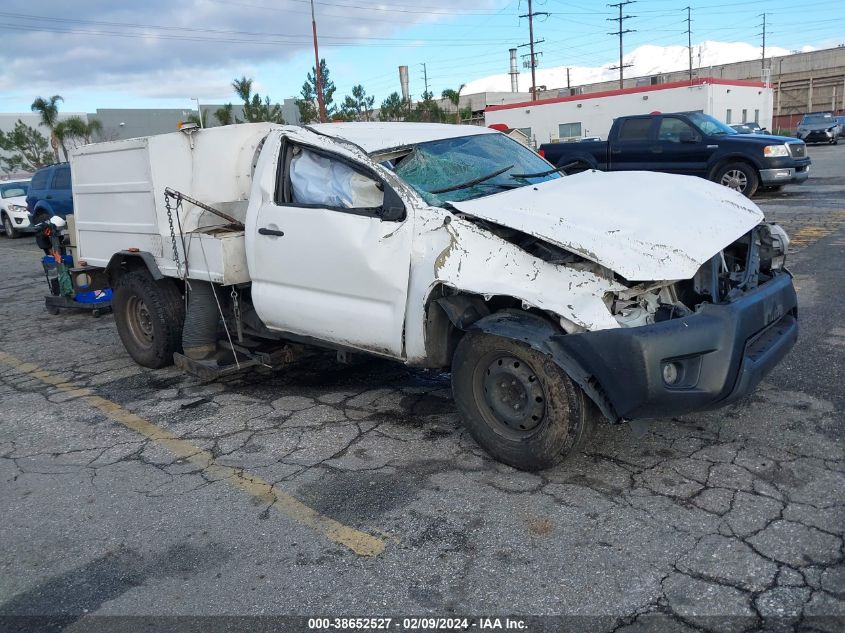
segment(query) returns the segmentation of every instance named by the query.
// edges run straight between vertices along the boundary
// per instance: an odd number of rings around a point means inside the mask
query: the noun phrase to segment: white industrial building
[[[761,82],[707,78],[700,78],[688,81],[642,86],[616,90],[489,106],[484,111],[486,125],[501,125],[519,130],[531,138],[535,146],[546,142],[571,141],[586,137],[599,137],[605,141],[614,119],[620,116],[665,112],[696,111],[711,115],[727,123],[757,122],[763,127],[771,129],[773,104],[772,89]]]

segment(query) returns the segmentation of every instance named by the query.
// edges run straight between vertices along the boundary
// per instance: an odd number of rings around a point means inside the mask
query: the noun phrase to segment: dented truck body
[[[677,414],[721,406],[748,394],[791,348],[797,337],[797,299],[784,260],[789,239],[779,227],[765,223],[761,209],[737,192],[699,179],[646,172],[560,174],[540,157],[497,132],[467,125],[383,124],[245,127],[242,158],[228,158],[239,170],[232,176],[231,199],[202,200],[240,218],[242,226],[215,224],[200,208],[182,210],[180,235],[170,231],[152,197],[148,223],[156,235],[144,266],[153,277],[171,278],[180,292],[207,281],[216,288],[220,321],[240,338],[306,342],[340,350],[365,352],[423,367],[452,367],[456,402],[473,435],[496,457],[523,469],[549,466],[579,442],[591,407],[612,421]],[[119,217],[105,229],[96,197],[84,192],[119,192],[119,183],[97,182],[93,162],[98,145],[76,151],[73,167],[81,260],[96,252],[96,266],[108,267],[117,290],[120,276],[137,269],[128,250],[112,253],[91,231],[121,232]],[[186,160],[207,164],[216,129],[187,135],[168,135]],[[183,164],[186,194],[202,199],[204,173]],[[148,171],[123,180],[158,197],[167,176],[152,182]],[[120,333],[130,353],[141,362],[128,333]],[[126,249],[134,238],[123,235],[113,242]],[[138,218],[123,218],[137,234]],[[184,328],[194,328],[190,305]],[[251,164],[250,183],[245,183],[244,164]],[[220,356],[194,360],[220,364]],[[228,249],[210,244],[230,239]],[[227,190],[218,182],[210,190]]]

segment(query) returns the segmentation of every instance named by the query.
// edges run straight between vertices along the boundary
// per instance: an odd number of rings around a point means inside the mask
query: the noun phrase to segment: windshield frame
[[[8,199],[20,197],[24,197],[28,196],[29,182],[4,182],[0,184],[0,199]],[[6,190],[23,189],[24,193],[21,195],[13,195],[15,196],[6,195]]]
[[[561,177],[554,166],[533,150],[505,134],[497,132],[434,139],[398,148],[391,148],[370,153],[370,158],[389,171],[417,193],[429,205],[445,208],[449,202],[482,198],[508,190],[556,179]],[[414,178],[414,169],[424,173],[423,159],[431,161],[432,171],[448,171],[448,157],[452,151],[456,164],[472,171],[461,174],[456,173],[450,182],[422,181]],[[482,144],[477,149],[478,163],[474,164],[466,159],[475,144]],[[501,173],[467,186],[459,186],[502,169]],[[511,177],[511,170],[516,174],[543,172],[544,176]],[[500,143],[501,147],[497,148],[489,143]],[[421,164],[403,162],[414,161]],[[403,173],[403,163],[406,167]]]
[[[699,112],[690,112],[686,114],[690,121],[700,132],[706,136],[736,135],[740,133],[721,121],[710,115]],[[713,131],[714,128],[719,131]]]

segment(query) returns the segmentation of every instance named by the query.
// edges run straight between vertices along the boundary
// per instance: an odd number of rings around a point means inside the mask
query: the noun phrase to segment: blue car
[[[31,224],[35,225],[57,215],[63,218],[73,213],[73,206],[70,165],[66,163],[60,163],[41,168],[35,173],[30,182],[26,202]]]

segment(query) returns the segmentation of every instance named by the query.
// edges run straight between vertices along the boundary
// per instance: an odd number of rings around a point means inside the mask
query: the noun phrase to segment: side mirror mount
[[[381,219],[384,221],[401,221],[405,219],[406,215],[405,205],[399,196],[389,185],[385,185],[384,190],[384,200],[382,208]]]
[[[680,142],[690,144],[699,142],[700,138],[696,133],[690,130],[685,130],[680,133],[679,138]]]

